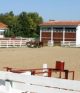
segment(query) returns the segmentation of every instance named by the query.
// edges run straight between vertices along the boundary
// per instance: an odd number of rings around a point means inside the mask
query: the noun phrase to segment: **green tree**
[[[14,35],[13,31],[9,30],[8,30],[4,32],[5,37],[14,37]]]
[[[33,19],[33,25],[34,23],[33,28],[34,28],[33,31],[33,36],[36,35],[38,36],[39,34],[39,24],[43,22],[43,18],[41,16],[40,17],[38,13],[34,12],[35,13],[28,13],[28,16],[31,17],[32,21]]]
[[[14,27],[16,31],[16,24],[17,24],[17,16],[14,16],[14,13],[11,11],[9,13],[5,13],[5,14],[0,14],[0,22],[2,22],[8,25],[8,31],[7,31],[4,33],[6,37],[7,36],[8,37],[9,36],[9,37],[12,36],[12,35],[17,36],[15,35]],[[12,33],[13,33],[13,34]],[[11,34],[12,34],[12,35]]]
[[[27,24],[28,26],[27,21],[27,13],[25,12],[23,12],[19,15],[18,20],[18,25],[19,23],[18,27],[19,31],[18,29],[18,34],[23,37],[27,37],[28,35],[28,31]]]
[[[18,15],[14,15],[13,11],[11,11],[9,12],[4,14],[0,14],[0,22],[2,22],[8,25],[8,29],[9,27],[8,31],[5,32],[5,36],[8,36],[6,37],[11,36],[17,37],[15,36],[28,37],[38,37],[39,35],[39,25],[43,20],[41,16],[40,17],[38,13],[29,13],[23,12]]]

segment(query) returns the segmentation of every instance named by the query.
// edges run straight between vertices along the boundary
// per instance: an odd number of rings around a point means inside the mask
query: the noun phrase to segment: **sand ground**
[[[80,48],[72,48],[56,47],[44,47],[42,48],[0,48],[0,70],[3,70],[3,67],[7,67],[5,66],[16,68],[41,68],[42,66],[42,64],[46,63],[48,64],[48,68],[49,67],[55,68],[55,65],[56,61],[64,61],[65,63],[65,69],[67,69],[75,71],[75,78],[76,80],[80,80]]]

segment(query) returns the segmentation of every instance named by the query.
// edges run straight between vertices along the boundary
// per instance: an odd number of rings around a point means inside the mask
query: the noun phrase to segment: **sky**
[[[53,20],[80,20],[80,0],[0,0],[0,13],[4,13],[8,12],[13,11],[15,15],[19,14],[23,11],[28,12],[35,12],[39,13],[39,15],[43,17],[44,21]]]

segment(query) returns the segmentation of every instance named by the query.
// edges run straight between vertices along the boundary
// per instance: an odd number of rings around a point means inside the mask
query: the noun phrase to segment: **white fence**
[[[24,73],[20,74],[9,72],[0,71],[0,79],[4,81],[5,81],[6,90],[9,91],[5,93],[14,93],[10,91],[13,90],[11,89],[16,90],[15,93],[80,93],[80,81],[72,80],[61,79],[50,77],[36,76],[26,75],[26,73],[22,74]]]
[[[73,47],[76,47],[76,41],[63,41],[65,42],[61,41],[61,46]]]
[[[11,47],[25,47],[26,46],[26,42],[33,40],[35,39],[33,38],[23,38],[19,39],[17,38],[13,39],[9,38],[8,39],[6,38],[4,39],[0,39],[0,47],[8,47],[6,48]]]

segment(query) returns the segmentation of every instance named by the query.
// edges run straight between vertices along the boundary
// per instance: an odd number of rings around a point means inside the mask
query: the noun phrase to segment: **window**
[[[48,27],[47,30],[50,31],[51,31],[51,27]]]
[[[3,33],[1,30],[0,35],[4,35],[4,31]]]
[[[55,32],[63,32],[63,28],[61,27],[54,27],[53,30]]]
[[[51,31],[51,27],[42,27],[42,31]]]
[[[76,32],[76,28],[65,28],[65,31],[68,32]]]

